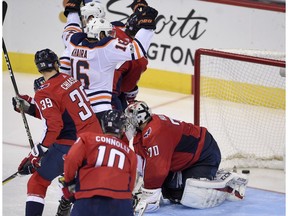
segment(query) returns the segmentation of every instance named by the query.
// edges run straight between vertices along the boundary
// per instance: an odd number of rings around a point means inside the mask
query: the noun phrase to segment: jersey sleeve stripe
[[[141,58],[141,56],[138,44],[134,41],[133,42],[134,46],[136,51],[137,59],[140,58]]]
[[[141,50],[146,58],[147,58],[147,54],[140,41],[136,38],[134,40],[137,42]]]
[[[112,98],[111,96],[103,96],[105,95],[101,96],[89,97],[89,100],[92,102],[96,100],[106,100],[104,99],[109,100],[113,99]]]

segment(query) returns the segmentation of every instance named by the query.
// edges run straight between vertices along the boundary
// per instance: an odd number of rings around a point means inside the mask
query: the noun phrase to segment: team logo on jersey
[[[149,136],[152,132],[152,128],[150,126],[143,136],[143,138],[148,138]]]
[[[50,86],[50,83],[46,83],[48,84],[44,84],[38,87],[40,88],[37,90],[42,90]]]

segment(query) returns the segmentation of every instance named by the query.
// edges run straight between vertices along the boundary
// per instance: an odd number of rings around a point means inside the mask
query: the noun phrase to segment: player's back
[[[51,140],[56,139],[61,140],[65,139],[75,141],[78,133],[86,131],[93,131],[101,133],[102,131],[98,120],[92,110],[88,99],[79,81],[68,75],[60,73],[57,74],[45,82],[35,94],[35,100],[44,119],[45,117],[45,122],[49,129],[47,133]],[[55,133],[49,133],[53,131]]]
[[[79,173],[80,189],[76,194],[76,198],[92,197],[96,195],[105,196],[122,199],[130,199],[135,181],[137,160],[134,152],[130,149],[128,145],[119,139],[111,135],[91,133],[80,134],[82,142],[80,145],[84,144],[85,148],[81,147],[81,149],[85,149],[85,160],[87,162]]]

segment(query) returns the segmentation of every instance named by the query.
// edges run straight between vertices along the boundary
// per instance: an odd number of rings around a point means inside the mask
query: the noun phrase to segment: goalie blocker
[[[226,200],[233,201],[237,201],[242,200],[245,196],[246,187],[248,182],[248,176],[244,174],[239,174],[232,172],[228,172],[223,170],[219,170],[216,175],[216,177],[214,180],[202,179],[197,179],[191,178],[187,179],[182,198],[180,202],[182,205],[193,208],[202,209],[209,208],[217,206],[221,204]]]

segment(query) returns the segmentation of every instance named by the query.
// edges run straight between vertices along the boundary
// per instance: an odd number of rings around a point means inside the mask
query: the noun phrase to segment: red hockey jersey
[[[138,133],[134,139],[134,145],[135,153],[141,156],[144,160],[143,166],[144,176],[144,188],[151,189],[160,188],[164,181],[170,171],[174,172],[181,171],[189,167],[198,161],[202,157],[209,153],[205,147],[210,145],[205,143],[205,137],[207,130],[206,128],[196,126],[192,124],[172,119],[164,115],[160,115],[152,114],[152,120],[147,125],[142,132]],[[202,154],[202,153],[204,148],[206,153]]]
[[[132,198],[132,192],[135,182],[137,161],[135,153],[121,140],[111,135],[90,133],[82,133],[77,141],[71,148],[65,158],[64,165],[65,181],[68,182],[73,181],[78,170],[75,198],[77,199],[93,197],[97,195],[115,198],[116,199],[128,199]]]
[[[139,80],[142,73],[146,71],[148,63],[148,61],[146,57],[142,57],[142,58],[135,60],[127,61],[122,64],[119,68],[115,70],[113,84],[113,92],[119,94],[122,92],[128,92],[132,90],[137,84]],[[133,39],[126,34],[121,28],[115,27],[116,34],[117,38],[127,42],[132,42]]]
[[[37,107],[40,112],[42,120],[45,126],[41,142],[44,146],[48,147],[55,142],[59,144],[71,145],[76,141],[78,133],[88,131],[102,133],[102,130],[98,120],[93,112],[88,99],[84,92],[80,82],[68,75],[60,73],[57,73],[43,84],[35,93],[34,99]]]

